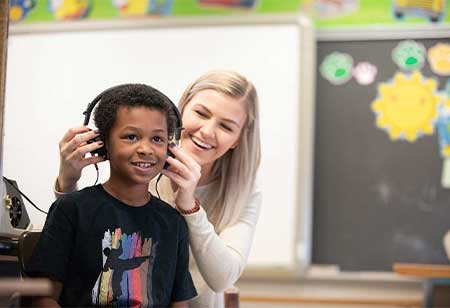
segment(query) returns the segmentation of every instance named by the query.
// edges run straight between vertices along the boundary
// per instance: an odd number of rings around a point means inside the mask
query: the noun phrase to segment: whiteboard
[[[82,113],[89,102],[103,90],[113,85],[124,83],[145,83],[158,88],[176,102],[187,85],[203,73],[212,69],[229,69],[238,71],[254,83],[259,95],[262,138],[262,160],[259,177],[263,194],[262,210],[248,264],[248,269],[298,269],[309,263],[311,240],[311,206],[313,113],[314,49],[309,22],[302,17],[269,19],[255,17],[244,19],[221,19],[204,23],[200,20],[180,26],[175,22],[140,21],[133,24],[80,25],[53,30],[36,30],[32,25],[27,28],[12,27],[9,39],[7,66],[4,141],[4,175],[17,181],[21,189],[40,207],[47,211],[54,199],[53,186],[58,170],[58,142],[69,127],[81,125],[83,120]],[[80,188],[95,183],[95,168],[89,167],[83,172]],[[46,217],[27,204],[27,210],[34,226],[43,225]],[[108,178],[107,164],[100,164],[100,183]]]

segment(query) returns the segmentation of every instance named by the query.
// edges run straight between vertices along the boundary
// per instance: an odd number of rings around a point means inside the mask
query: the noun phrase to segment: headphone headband
[[[86,127],[89,123],[90,118],[93,110],[96,105],[102,98],[105,94],[113,90],[130,85],[131,84],[120,84],[122,85],[117,85],[109,88],[105,90],[95,97],[93,101],[89,103],[86,109],[83,113],[84,117],[85,116],[83,124]],[[164,94],[157,89],[153,88],[155,90],[166,99],[171,104],[172,110],[175,115],[176,121],[176,126],[174,130],[174,138],[177,143],[181,138],[181,132],[183,129],[181,115],[176,105]]]

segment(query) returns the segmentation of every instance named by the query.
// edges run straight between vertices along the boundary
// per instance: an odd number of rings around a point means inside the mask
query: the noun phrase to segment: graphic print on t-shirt
[[[92,303],[96,305],[105,306],[112,305],[120,307],[146,307],[153,304],[152,295],[152,271],[158,242],[153,243],[151,238],[142,239],[140,233],[133,233],[131,236],[121,232],[121,228],[117,228],[113,231],[107,230],[102,240],[103,262],[103,267],[96,282],[92,291]]]

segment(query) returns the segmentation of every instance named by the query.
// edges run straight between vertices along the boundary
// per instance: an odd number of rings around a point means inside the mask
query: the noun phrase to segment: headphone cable
[[[47,212],[46,212],[41,209],[34,203],[17,187],[15,185],[12,181],[4,176],[3,175],[3,179],[9,183],[13,188],[29,202],[34,208],[43,213],[47,215],[49,213]]]
[[[96,170],[96,178],[95,182],[93,186],[95,186],[97,183],[99,179],[99,169],[97,164],[95,162],[94,166]]]
[[[156,179],[155,189],[158,196],[158,199],[161,199],[158,189],[158,184],[162,176],[162,174],[161,172],[158,176],[157,181]]]

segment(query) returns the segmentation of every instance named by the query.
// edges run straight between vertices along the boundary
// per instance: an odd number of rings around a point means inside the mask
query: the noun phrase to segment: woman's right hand
[[[174,185],[175,191],[175,203],[178,208],[185,211],[191,210],[195,205],[195,200],[194,193],[201,176],[201,166],[187,153],[183,149],[178,147],[174,144],[169,146],[169,150],[175,155],[175,158],[168,156],[166,160],[169,164],[168,169],[163,169],[161,172],[171,180]]]
[[[80,178],[82,169],[89,165],[105,161],[105,158],[100,156],[91,156],[86,154],[94,150],[104,146],[102,141],[98,141],[93,143],[87,143],[87,141],[96,137],[100,134],[96,131],[94,131],[85,126],[70,128],[59,142],[60,156],[60,161],[59,172],[57,181],[58,185],[58,191],[64,193],[70,192],[76,190],[76,183]]]

